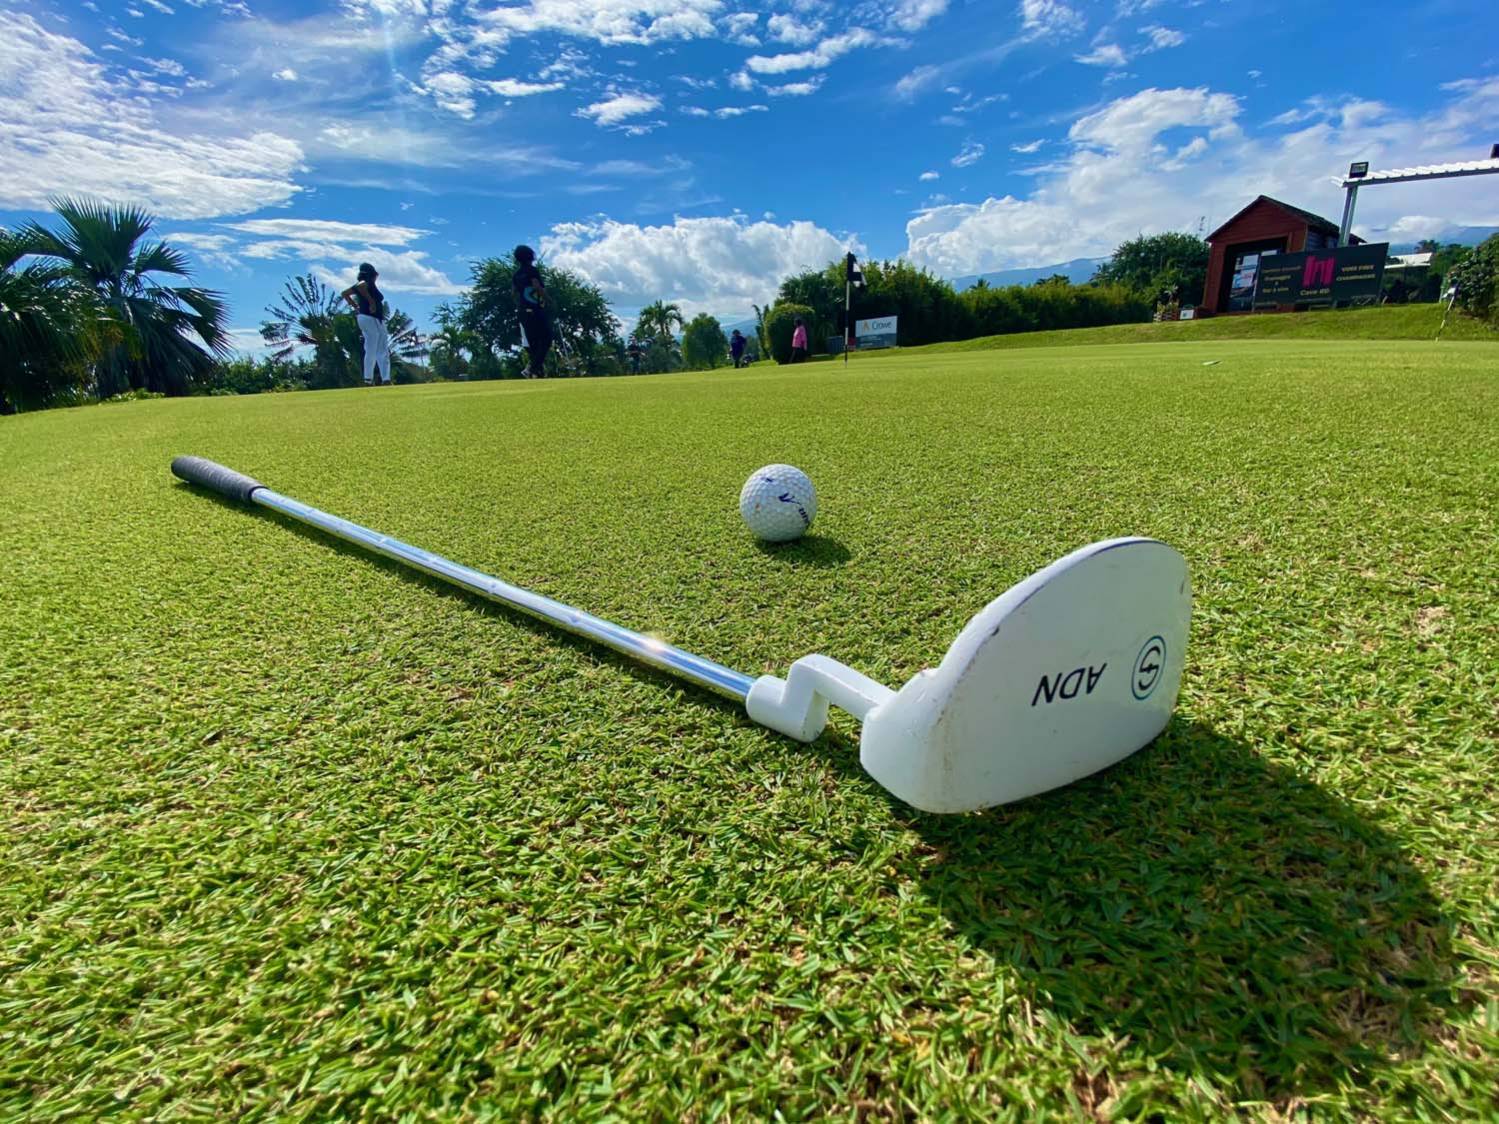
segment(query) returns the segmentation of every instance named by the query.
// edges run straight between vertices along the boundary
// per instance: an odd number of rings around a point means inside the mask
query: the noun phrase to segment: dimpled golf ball
[[[811,525],[817,510],[816,492],[809,477],[799,469],[785,464],[771,464],[756,470],[743,485],[740,497],[740,512],[745,523],[759,539],[770,542],[791,541],[803,535]]]

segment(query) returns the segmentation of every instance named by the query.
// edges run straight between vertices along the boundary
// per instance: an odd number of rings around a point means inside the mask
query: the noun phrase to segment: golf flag
[[[847,252],[845,260],[846,282],[855,287],[864,287],[865,283],[863,275],[860,269],[855,256],[852,252]]]

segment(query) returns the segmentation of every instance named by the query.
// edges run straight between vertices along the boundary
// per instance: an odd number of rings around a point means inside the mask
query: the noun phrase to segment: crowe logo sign
[[[859,320],[855,322],[857,345],[860,349],[890,347],[896,346],[897,336],[897,315],[878,318]]]

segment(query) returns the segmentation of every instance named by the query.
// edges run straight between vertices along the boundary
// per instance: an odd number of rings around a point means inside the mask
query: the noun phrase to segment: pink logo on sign
[[[1305,264],[1302,284],[1302,288],[1311,288],[1321,286],[1330,286],[1333,282],[1336,258],[1325,258],[1309,257]]]

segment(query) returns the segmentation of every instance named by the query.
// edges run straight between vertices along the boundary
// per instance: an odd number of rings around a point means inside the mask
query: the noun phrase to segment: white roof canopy
[[[1343,188],[1358,187],[1378,183],[1408,182],[1435,179],[1499,173],[1499,159],[1482,160],[1372,172],[1359,178],[1345,178],[1340,181]]]

